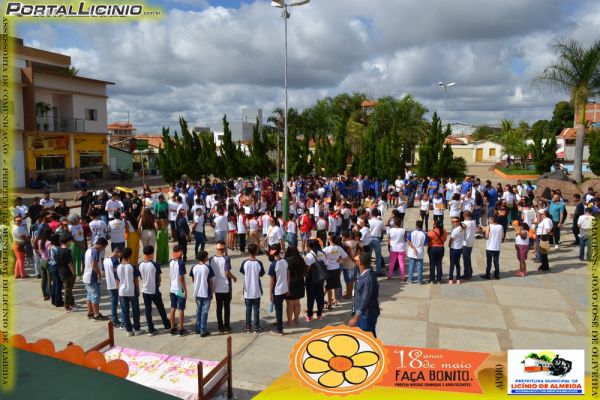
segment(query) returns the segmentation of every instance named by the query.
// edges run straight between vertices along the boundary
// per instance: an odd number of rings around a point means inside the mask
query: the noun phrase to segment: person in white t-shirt
[[[541,262],[541,265],[538,270],[543,271],[549,271],[548,254],[548,248],[543,248],[540,244],[541,241],[548,242],[549,240],[549,235],[551,235],[553,231],[554,225],[550,217],[549,217],[547,209],[538,209],[539,217],[539,221],[536,228],[536,254]]]
[[[423,223],[421,220],[417,220],[415,224],[417,228],[408,234],[406,242],[407,248],[407,255],[409,258],[409,272],[408,277],[410,285],[414,283],[414,270],[417,269],[418,280],[419,284],[423,284],[423,269],[424,247],[427,243],[427,237],[426,233],[422,231]]]
[[[261,282],[261,277],[264,276],[265,272],[262,262],[256,259],[256,255],[259,247],[255,244],[249,244],[248,249],[249,257],[241,263],[240,273],[244,275],[244,283],[243,292],[246,308],[246,314],[245,331],[251,334],[253,328],[255,333],[263,332],[260,323],[260,300],[263,294]],[[252,326],[252,314],[254,318],[254,329]]]
[[[527,275],[526,267],[526,263],[527,255],[529,251],[530,247],[529,242],[529,228],[528,223],[522,222],[516,227],[515,234],[515,247],[519,264],[519,271],[516,272],[516,276],[523,277]]]
[[[225,241],[227,240],[228,225],[227,214],[222,206],[218,206],[217,213],[214,219],[212,224],[214,229],[215,239],[216,242]]]
[[[491,273],[492,261],[494,264],[494,279],[499,279],[500,277],[499,256],[504,233],[502,226],[497,223],[495,216],[489,216],[488,221],[488,225],[485,230],[485,236],[487,240],[486,245],[486,274],[480,276],[484,279],[491,279]]]
[[[92,210],[91,215],[92,221],[88,224],[91,234],[91,243],[94,244],[98,241],[98,239],[102,238],[106,239],[107,234],[108,232],[108,228],[106,223],[100,219],[98,219],[98,210]]]
[[[139,280],[140,274],[138,269],[129,263],[129,259],[132,254],[132,249],[127,247],[122,252],[121,262],[118,266],[116,272],[116,277],[122,314],[123,320],[128,336],[134,336],[134,330],[136,335],[140,335],[143,333],[140,327],[139,289]],[[129,313],[130,305],[133,316],[133,331]]]
[[[473,274],[471,258],[472,250],[474,246],[477,229],[476,222],[472,218],[471,212],[467,211],[463,215],[464,219],[463,224],[465,227],[465,233],[464,244],[462,250],[462,255],[464,268],[464,272],[460,279],[463,280],[470,280]]]
[[[119,196],[118,193],[113,193],[112,198],[107,201],[105,207],[106,214],[108,215],[109,220],[113,220],[115,212],[116,213],[120,213],[119,214],[124,211],[124,207],[122,202],[123,201],[119,200]]]
[[[193,233],[195,241],[194,250],[196,260],[198,255],[199,250],[204,251],[206,242],[205,235],[205,215],[202,206],[195,209],[193,217],[193,222],[191,230]]]
[[[286,296],[289,295],[289,277],[288,264],[286,260],[281,258],[281,246],[277,243],[269,246],[269,254],[273,260],[270,266],[268,274],[271,277],[270,282],[270,302],[274,305],[276,317],[276,326],[273,328],[272,333],[278,335],[283,335],[283,302]]]
[[[161,318],[165,330],[168,331],[172,328],[164,305],[160,291],[161,277],[161,269],[159,264],[154,261],[154,247],[150,246],[146,246],[143,250],[144,257],[142,262],[138,265],[142,286],[141,290],[145,311],[145,316],[148,328],[148,336],[153,336],[158,333],[154,326],[152,315],[152,304],[155,305]]]
[[[245,253],[246,249],[246,245],[247,219],[245,211],[242,207],[237,215],[237,235],[238,239],[239,249],[241,253]]]
[[[406,241],[407,234],[405,230],[400,227],[400,222],[397,217],[394,221],[394,226],[389,230],[390,259],[387,277],[391,279],[393,275],[397,260],[399,265],[401,281],[405,283],[405,263]]]
[[[326,256],[327,275],[326,288],[328,300],[327,308],[329,309],[338,304],[336,292],[341,288],[341,274],[340,263],[345,259],[349,257],[345,250],[343,249],[343,245],[340,237],[335,236],[331,238],[331,244],[323,249]]]
[[[443,224],[444,218],[444,213],[445,209],[444,200],[441,193],[437,192],[436,192],[432,201],[433,209],[433,217],[434,225],[437,225],[437,221],[441,221],[442,225]]]
[[[371,255],[373,251],[375,252],[376,264],[375,273],[376,271],[377,276],[383,276],[382,267],[383,269],[383,259],[381,251],[381,239],[383,235],[385,229],[385,225],[383,221],[377,217],[381,216],[380,215],[378,210],[374,209],[372,212],[372,216],[369,221],[370,235],[371,239],[370,243]]]
[[[230,320],[230,305],[232,297],[232,279],[234,283],[238,279],[231,273],[231,261],[225,252],[225,242],[221,241],[216,243],[216,255],[210,258],[209,263],[215,275],[214,280],[214,287],[216,303],[216,311],[219,334],[231,333]]]
[[[114,212],[114,214],[110,215],[111,219],[108,224],[111,237],[111,249],[113,252],[115,248],[119,248],[123,249],[125,246],[125,223],[122,218],[121,214],[118,212]]]
[[[215,275],[213,270],[209,264],[208,253],[205,251],[200,251],[197,256],[197,264],[193,266],[190,272],[190,276],[194,285],[194,296],[197,308],[196,317],[196,333],[203,337],[208,337],[210,333],[207,328],[207,322],[212,296],[214,292],[214,282],[213,280]]]
[[[111,296],[111,320],[114,327],[121,327],[122,323],[119,319],[118,311],[119,303],[119,292],[115,277],[116,275],[116,269],[120,261],[122,250],[121,248],[115,248],[112,255],[113,256],[104,258],[103,263],[103,270],[106,282],[106,287]]]
[[[450,246],[450,262],[448,284],[460,284],[460,260],[461,258],[465,240],[465,228],[467,227],[460,222],[459,218],[453,217],[451,221],[453,229],[450,233],[449,248]],[[456,267],[456,277],[454,277],[454,270]]]
[[[169,263],[170,283],[170,295],[171,307],[169,315],[170,325],[171,326],[170,333],[171,336],[177,334],[181,337],[185,336],[189,333],[184,327],[184,311],[186,307],[187,293],[187,285],[185,281],[186,270],[185,269],[185,263],[182,258],[182,249],[180,245],[174,245],[171,259]],[[176,312],[178,319],[178,329],[176,328],[175,321]]]
[[[579,237],[580,241],[579,243],[580,249],[579,256],[579,260],[583,261],[587,260],[591,260],[591,247],[592,231],[594,218],[592,215],[592,208],[587,207],[584,211],[584,214],[579,217],[576,223],[579,229]],[[586,249],[587,247],[587,258],[585,257]]]
[[[429,198],[427,194],[423,194],[421,197],[419,209],[419,213],[421,221],[423,221],[424,227],[425,227],[425,231],[428,231],[429,223],[429,216],[430,202]]]

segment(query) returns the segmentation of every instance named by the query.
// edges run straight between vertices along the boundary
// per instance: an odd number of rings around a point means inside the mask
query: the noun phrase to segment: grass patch
[[[515,167],[511,167],[509,168],[498,168],[498,170],[508,175],[538,175],[534,169],[533,170],[516,168]]]

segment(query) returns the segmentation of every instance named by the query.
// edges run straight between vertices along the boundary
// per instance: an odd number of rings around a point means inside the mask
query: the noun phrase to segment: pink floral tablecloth
[[[203,373],[205,377],[218,363],[217,361],[207,361],[196,359],[150,352],[134,349],[115,346],[104,353],[107,360],[121,359],[127,363],[129,368],[128,380],[183,399],[196,399],[198,388],[198,374],[197,365],[199,361],[203,361]]]

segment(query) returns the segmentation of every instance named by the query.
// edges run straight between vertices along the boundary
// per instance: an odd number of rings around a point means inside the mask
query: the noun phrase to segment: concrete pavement
[[[563,245],[549,254],[551,273],[537,273],[538,265],[528,260],[529,275],[523,279],[513,275],[518,268],[514,246],[514,233],[510,229],[500,255],[501,280],[484,281],[478,277],[485,271],[485,240],[477,240],[472,256],[475,280],[457,285],[412,285],[400,282],[397,274],[392,280],[382,279],[380,283],[380,299],[382,311],[377,327],[378,336],[387,344],[490,352],[516,348],[586,348],[589,269],[586,264],[577,260],[577,249],[569,244],[573,238],[568,224],[563,230]],[[234,284],[231,313],[234,360],[234,382],[236,398],[250,398],[288,370],[288,354],[300,337],[315,328],[346,323],[350,316],[351,301],[342,301],[341,306],[325,313],[324,322],[302,322],[296,327],[283,327],[287,334],[280,338],[269,333],[275,315],[267,312],[268,296],[264,294],[261,303],[261,318],[265,334],[244,334],[245,309],[242,292],[242,281]],[[71,341],[87,349],[107,336],[105,323],[88,321],[84,312],[67,314],[42,300],[39,280],[34,278],[15,281],[16,320],[15,331],[24,334],[30,342],[44,337],[52,339],[59,349]],[[158,352],[215,360],[222,358],[226,350],[225,337],[217,334],[214,300],[209,315],[209,329],[214,334],[206,339],[193,334],[183,338],[167,335],[128,337],[124,330],[116,330],[116,344]],[[196,305],[188,298],[186,325],[188,330],[194,331]],[[244,257],[235,252],[232,256],[233,273],[240,278],[239,268]],[[75,288],[76,302],[80,304],[84,302],[85,291],[82,282],[77,282]],[[413,227],[418,211],[413,208],[407,213],[405,227]],[[101,308],[104,315],[110,315],[109,298],[104,291]],[[162,286],[163,299],[168,307],[168,284],[165,276]],[[448,273],[449,257],[447,248],[444,260],[444,277]],[[210,255],[214,254],[214,244],[209,231],[210,244],[206,247]],[[262,278],[262,287],[268,287],[268,275]],[[426,259],[424,276],[428,278],[429,264]],[[163,276],[168,275],[168,268],[163,266]],[[263,265],[268,266],[267,257],[262,257]],[[387,261],[387,247],[384,243],[384,255]],[[146,327],[142,310],[142,328]],[[187,254],[194,254],[191,244]],[[160,320],[155,312],[155,325]],[[449,217],[445,225],[449,229]]]

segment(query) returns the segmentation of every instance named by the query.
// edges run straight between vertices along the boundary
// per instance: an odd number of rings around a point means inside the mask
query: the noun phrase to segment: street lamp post
[[[282,208],[283,219],[287,221],[289,210],[289,199],[288,176],[288,91],[287,87],[288,59],[287,27],[288,23],[287,21],[290,16],[290,14],[287,8],[299,6],[309,3],[311,0],[305,0],[289,3],[285,2],[285,0],[275,0],[270,4],[273,6],[282,9],[282,17],[284,20],[284,35],[285,51],[284,74],[285,109],[284,122],[284,178]]]
[[[446,83],[440,81],[438,84],[444,91],[444,107],[443,120],[442,125],[447,122],[446,118],[447,106],[447,88],[456,85],[456,82]]]

